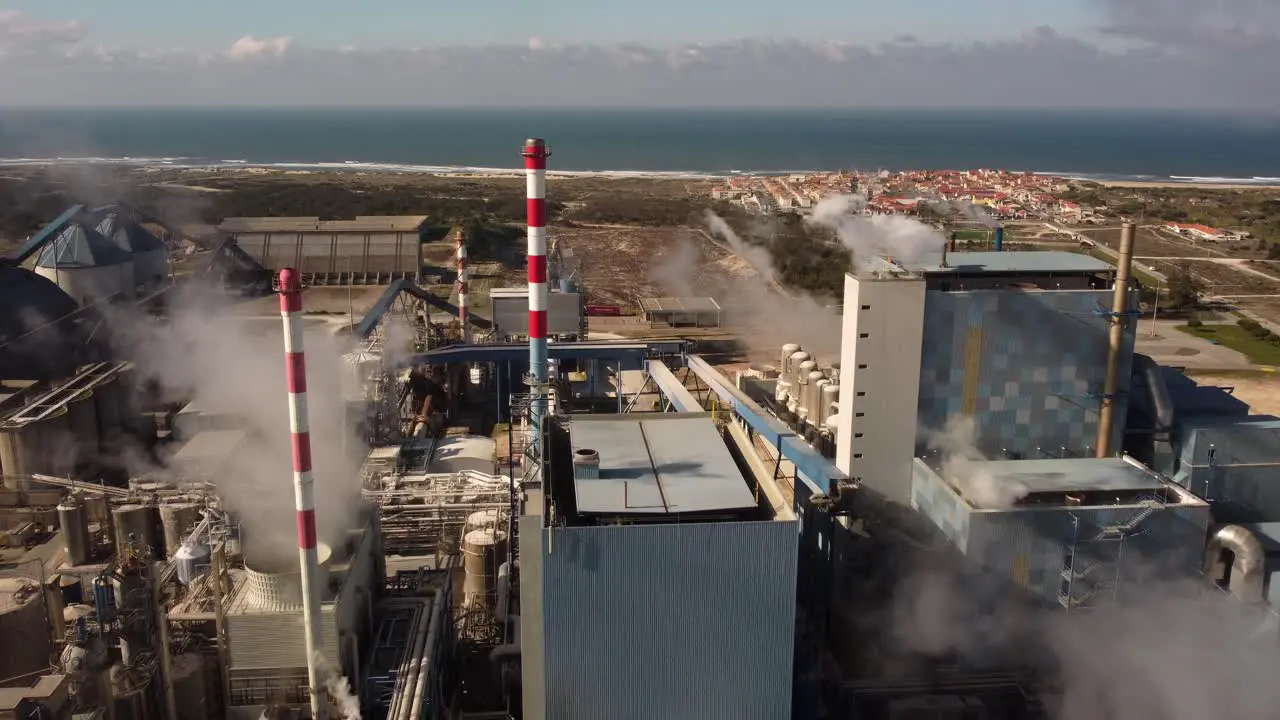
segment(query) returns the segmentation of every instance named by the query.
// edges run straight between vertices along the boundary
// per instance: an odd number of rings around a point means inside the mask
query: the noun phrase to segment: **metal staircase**
[[[1091,607],[1095,599],[1102,599],[1108,592],[1113,600],[1119,592],[1125,543],[1152,514],[1164,508],[1165,504],[1159,497],[1150,495],[1140,498],[1136,503],[1141,508],[1123,523],[1105,526],[1089,537],[1081,538],[1080,517],[1073,516],[1075,529],[1071,540],[1067,543],[1058,596],[1059,604],[1069,611]]]

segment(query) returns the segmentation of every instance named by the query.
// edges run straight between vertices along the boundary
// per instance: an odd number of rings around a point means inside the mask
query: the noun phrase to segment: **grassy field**
[[[1188,334],[1208,340],[1244,354],[1252,362],[1259,365],[1280,366],[1280,346],[1259,339],[1244,329],[1235,324],[1211,324],[1197,327],[1191,327],[1187,325],[1179,325],[1178,329]]]

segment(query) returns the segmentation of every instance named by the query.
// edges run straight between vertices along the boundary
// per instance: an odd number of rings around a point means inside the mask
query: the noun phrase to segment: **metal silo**
[[[35,473],[67,478],[74,470],[75,448],[70,428],[67,408],[63,406],[49,410],[38,418],[27,422],[13,423],[0,427],[0,467],[6,477],[26,476]]]
[[[100,452],[107,456],[116,456],[119,452],[123,431],[121,415],[121,388],[119,376],[117,374],[99,385],[94,392],[94,401]]]
[[[833,383],[825,386],[822,390],[822,423],[821,427],[825,428],[829,419],[833,417],[837,412],[832,408],[839,401],[840,386]]]
[[[173,557],[182,546],[183,542],[192,529],[201,520],[200,505],[193,503],[166,503],[159,506],[160,521],[163,532],[165,557]]]
[[[98,418],[94,400],[94,392],[84,391],[68,401],[67,406],[71,434],[75,448],[75,463],[95,461],[99,456]]]
[[[155,506],[147,505],[123,505],[112,510],[112,517],[114,532],[115,549],[117,556],[122,555],[125,549],[130,547],[130,535],[136,545],[136,551],[149,550],[156,559],[162,556],[157,547]]]
[[[791,355],[788,365],[788,375],[794,380],[798,380],[799,366],[805,362],[810,360],[810,354],[801,350]]]
[[[80,566],[88,564],[91,557],[91,548],[86,509],[74,496],[68,496],[57,508],[59,523],[67,555],[67,562],[72,566]]]
[[[53,647],[45,607],[45,597],[39,581],[28,577],[0,577],[0,638],[3,638],[4,652],[0,654],[0,679],[7,679],[36,673],[48,668]]]
[[[42,248],[36,260],[36,273],[54,282],[81,305],[90,304],[118,295],[130,298],[135,295],[134,270],[132,257],[94,229],[80,224],[71,224]]]
[[[175,561],[179,581],[184,585],[189,584],[199,573],[203,567],[207,567],[211,561],[211,552],[209,546],[201,543],[184,545],[172,556]]]
[[[793,355],[801,350],[801,346],[794,343],[787,343],[781,347],[781,355],[779,367],[779,371],[784,375],[790,370],[790,360]]]
[[[814,369],[809,372],[808,377],[808,383],[806,387],[807,394],[805,398],[804,405],[809,411],[809,415],[810,421],[816,424],[820,413],[819,405],[821,397],[821,389],[818,383],[825,381],[825,377],[821,371]]]
[[[126,206],[113,206],[103,209],[96,230],[130,256],[133,263],[134,283],[146,292],[166,282],[170,274],[169,251],[167,246],[140,223],[138,218]]]

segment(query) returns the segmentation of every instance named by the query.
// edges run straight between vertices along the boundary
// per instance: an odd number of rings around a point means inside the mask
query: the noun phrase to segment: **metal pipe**
[[[1175,421],[1175,408],[1164,376],[1161,372],[1159,366],[1153,359],[1146,355],[1136,354],[1134,357],[1135,373],[1141,373],[1147,388],[1155,414],[1156,432],[1167,432],[1172,429]]]
[[[415,716],[410,715],[411,699],[417,692],[420,661],[430,624],[427,611],[428,600],[424,598],[405,599],[407,603],[418,606],[419,613],[414,626],[414,636],[409,648],[410,652],[405,661],[408,665],[408,674],[397,681],[398,691],[394,693],[387,717],[391,720],[406,720]],[[397,606],[401,603],[392,600],[384,604],[384,608]],[[438,593],[431,591],[432,604],[438,600]]]
[[[155,563],[152,568],[158,566],[162,568],[159,572],[155,572],[152,584],[152,600],[155,613],[160,645],[160,661],[166,711],[168,718],[178,718],[175,692],[172,673],[169,625],[164,606],[161,600],[161,587],[168,567],[160,563]]]
[[[1258,538],[1250,530],[1238,525],[1226,525],[1217,529],[1210,538],[1206,549],[1204,571],[1217,582],[1230,579],[1226,589],[1244,602],[1254,603],[1263,601],[1264,583],[1265,552]],[[1222,560],[1222,553],[1225,549],[1235,555],[1229,567]]]
[[[1128,317],[1129,303],[1129,284],[1133,257],[1135,229],[1133,223],[1125,222],[1122,226],[1120,242],[1118,270],[1114,285],[1113,302],[1110,318],[1110,329],[1105,380],[1099,418],[1096,446],[1096,458],[1106,458],[1112,454],[1113,430],[1119,384],[1120,363]]]
[[[298,275],[291,267],[279,272],[280,305],[283,324],[293,457],[293,477],[303,600],[310,708],[313,720],[327,720],[328,708],[322,693],[323,683],[317,657],[323,647],[321,620],[319,570],[313,491],[312,465],[306,392],[306,375],[303,339],[301,284]]]
[[[530,410],[530,427],[532,445],[539,460],[543,457],[541,423],[547,378],[547,315],[548,289],[545,187],[546,159],[550,153],[542,139],[532,138],[526,140],[522,154],[525,159],[527,198],[527,234],[528,320],[528,332],[530,351],[530,379],[532,399]]]
[[[409,720],[416,720],[421,717],[421,712],[425,690],[428,684],[429,673],[433,670],[431,666],[431,657],[438,638],[443,606],[446,596],[444,591],[436,591],[435,597],[425,643],[419,660],[420,666],[418,672],[418,685],[415,692]]]
[[[1000,225],[996,225],[994,229],[994,250],[997,252],[1001,252],[1004,238],[1004,228]]]

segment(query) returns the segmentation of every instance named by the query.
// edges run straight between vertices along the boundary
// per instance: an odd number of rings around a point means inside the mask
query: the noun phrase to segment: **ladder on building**
[[[1140,498],[1136,503],[1141,508],[1123,523],[1105,526],[1087,537],[1081,538],[1080,517],[1073,515],[1073,536],[1066,546],[1061,578],[1062,583],[1058,595],[1059,604],[1069,611],[1091,607],[1094,600],[1109,595],[1113,600],[1118,596],[1126,541],[1137,533],[1139,526],[1153,514],[1164,508],[1165,504],[1159,497],[1150,495]]]

